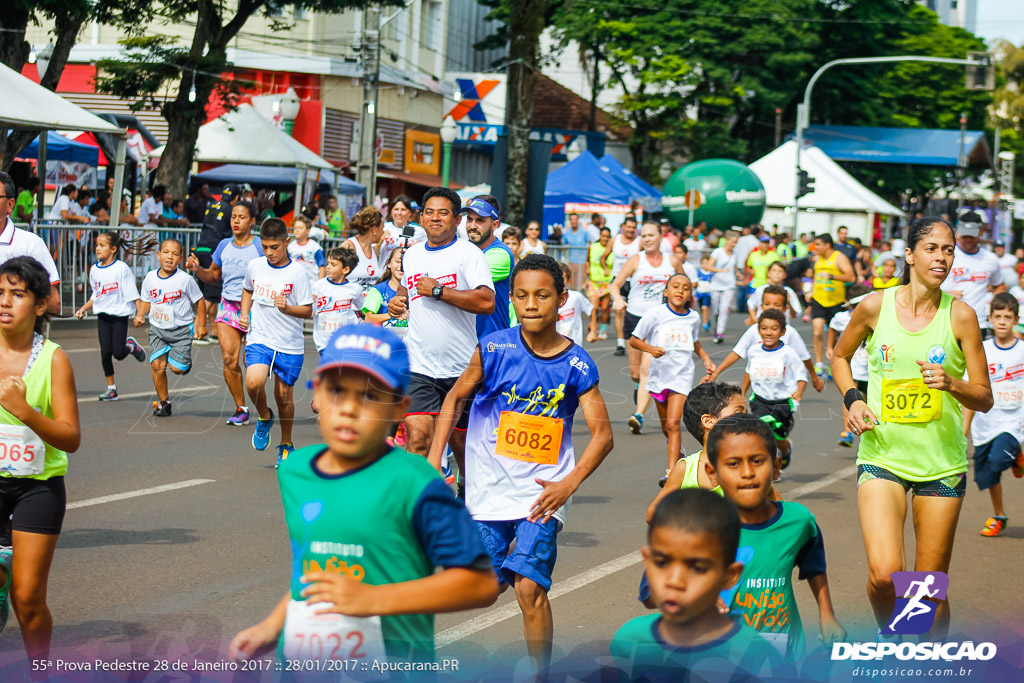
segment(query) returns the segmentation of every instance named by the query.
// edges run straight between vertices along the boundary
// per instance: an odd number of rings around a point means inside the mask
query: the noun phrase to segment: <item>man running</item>
[[[609,249],[613,257],[612,270],[612,280],[616,277],[630,257],[639,253],[640,249],[640,242],[637,236],[637,223],[635,215],[627,214],[624,219],[619,232],[612,241],[610,246],[602,257],[602,261],[606,258]],[[616,331],[616,350],[613,355],[622,356],[626,355],[626,349],[624,331],[625,308],[614,310],[614,323]],[[628,298],[630,285],[627,281],[623,286],[621,293],[624,298]]]
[[[815,237],[814,281],[810,306],[811,311],[813,338],[813,350],[815,358],[815,372],[821,378],[825,375],[824,357],[824,340],[825,330],[835,315],[841,310],[846,299],[846,283],[854,282],[855,274],[851,263],[844,254],[835,249],[831,235],[824,233]]]
[[[950,275],[942,285],[941,289],[960,299],[976,312],[983,341],[993,336],[988,316],[988,306],[986,299],[989,292],[993,294],[1007,290],[1002,277],[998,258],[992,252],[979,248],[979,237],[983,223],[982,217],[971,210],[960,217],[956,232],[956,245],[953,264]]]
[[[493,283],[495,294],[495,304],[493,314],[477,316],[476,323],[477,337],[481,338],[488,334],[510,327],[509,303],[510,299],[510,278],[515,258],[508,246],[495,236],[495,231],[500,224],[500,205],[495,197],[488,195],[478,195],[462,211],[465,216],[465,224],[468,240],[477,246],[484,255]]]

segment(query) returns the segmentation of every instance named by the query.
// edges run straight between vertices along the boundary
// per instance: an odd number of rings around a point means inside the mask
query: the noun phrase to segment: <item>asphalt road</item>
[[[116,366],[121,401],[101,404],[95,397],[104,387],[94,327],[89,323],[57,322],[51,335],[70,354],[77,379],[83,434],[82,448],[71,457],[67,482],[69,509],[53,564],[48,601],[54,617],[54,660],[185,661],[222,659],[231,636],[262,619],[287,589],[290,555],[270,449],[260,454],[250,446],[251,429],[224,425],[232,406],[222,380],[218,346],[194,347],[195,369],[188,377],[172,379],[173,418],[152,418],[152,389],[148,366],[129,358]],[[635,600],[645,533],[644,515],[665,465],[664,442],[652,407],[643,435],[632,436],[626,426],[632,389],[624,358],[612,356],[613,341],[588,346],[601,372],[601,386],[614,422],[615,448],[601,467],[579,490],[560,540],[552,597],[557,661],[570,652],[572,661],[598,662],[619,625],[647,611]],[[855,451],[836,446],[842,401],[830,383],[821,395],[808,388],[794,435],[794,459],[778,490],[812,509],[824,534],[832,595],[838,617],[856,639],[873,640],[874,629],[865,597],[866,565],[855,501]],[[978,534],[990,511],[988,497],[970,484],[960,523],[951,570],[952,630],[969,640],[1019,641],[1024,634],[1024,598],[1018,589],[1024,546],[1024,482],[1004,477],[1009,527],[1002,537],[990,540]],[[463,678],[522,679],[527,669],[521,619],[511,590],[489,609],[437,617],[438,657],[458,659]],[[7,680],[24,654],[14,616],[0,639],[0,679]],[[296,445],[318,441],[303,378],[297,386]],[[814,599],[805,585],[795,590],[811,646],[819,644]],[[723,359],[742,330],[740,316],[733,314],[725,344],[706,346],[716,362]],[[579,450],[588,437],[582,418],[574,432]],[[307,340],[306,373],[315,367],[316,352]],[[118,674],[117,679],[160,680],[152,674]],[[739,382],[743,369],[737,364],[722,379]],[[683,447],[690,453],[698,445],[686,434]],[[810,347],[810,325],[797,325]],[[907,534],[907,552],[913,553],[912,531]]]

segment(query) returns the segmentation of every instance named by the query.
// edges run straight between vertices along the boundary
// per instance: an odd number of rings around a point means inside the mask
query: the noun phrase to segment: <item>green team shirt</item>
[[[823,540],[813,514],[803,505],[793,502],[776,502],[776,513],[761,525],[742,525],[737,559],[744,567],[740,581],[733,590],[730,605],[730,616],[758,632],[789,658],[802,656],[805,648],[803,628],[793,590],[793,568],[799,567],[798,579],[803,580],[825,573],[826,567]]]
[[[750,286],[756,288],[767,283],[767,271],[769,266],[773,263],[780,260],[779,254],[774,251],[769,251],[763,254],[759,250],[755,249],[748,257],[747,263],[750,267],[753,274]]]
[[[46,417],[53,419],[54,415],[52,405],[52,359],[59,345],[49,340],[45,340],[28,373],[22,378],[25,385],[25,399],[27,403]],[[0,476],[11,479],[27,479],[46,480],[66,474],[68,465],[67,453],[43,442],[45,456],[43,472],[33,475],[28,474],[15,476],[8,471],[0,470]],[[24,424],[0,405],[0,431],[3,425],[12,425],[24,429]],[[41,339],[41,335],[36,335],[36,339]]]
[[[21,222],[31,220],[35,205],[35,198],[33,194],[27,190],[23,190],[17,197],[14,210],[11,217],[14,222]],[[24,213],[26,214],[27,218],[21,218],[19,210],[21,208],[25,209]]]
[[[700,450],[683,458],[686,467],[683,480],[680,487],[681,489],[692,488],[700,488],[699,483],[699,476],[700,458],[703,450]],[[709,491],[724,497],[724,492],[723,492],[720,485],[718,485]]]
[[[664,641],[657,629],[662,616],[657,613],[632,619],[617,631],[609,647],[617,668],[627,675],[628,680],[670,680],[674,681],[701,680],[738,682],[743,681],[758,681],[780,673],[781,658],[767,641],[752,629],[739,623],[724,637],[695,647],[675,647]]]
[[[301,601],[302,574],[315,571],[337,572],[372,585],[399,583],[431,576],[437,567],[490,568],[490,562],[475,526],[461,501],[456,499],[432,466],[424,458],[396,448],[364,467],[339,475],[324,474],[315,461],[327,448],[321,444],[293,451],[277,471],[293,558],[290,587],[292,600]],[[431,613],[381,617],[381,629],[388,658],[432,661],[434,654],[434,617]]]

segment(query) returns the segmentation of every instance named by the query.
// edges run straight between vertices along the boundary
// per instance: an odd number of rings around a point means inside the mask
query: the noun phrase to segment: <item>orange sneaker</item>
[[[993,516],[987,520],[985,526],[980,532],[982,536],[993,537],[1000,535],[1007,525],[1008,520],[1006,516],[999,517]]]
[[[1019,478],[1024,477],[1024,452],[1019,452],[1011,466],[1011,470],[1014,477]]]

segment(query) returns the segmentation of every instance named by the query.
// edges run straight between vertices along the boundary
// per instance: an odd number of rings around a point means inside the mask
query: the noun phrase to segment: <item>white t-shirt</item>
[[[312,286],[313,306],[313,340],[318,351],[322,351],[326,346],[331,336],[339,327],[360,322],[356,313],[361,310],[364,298],[363,290],[358,284],[350,282],[336,283],[326,278],[321,278]]]
[[[319,280],[319,268],[326,265],[326,259],[322,247],[315,241],[307,238],[307,242],[303,246],[294,240],[288,242],[287,249],[288,256],[300,265],[306,273],[309,280],[310,287]]]
[[[747,301],[748,307],[753,313],[755,321],[761,313],[761,305],[764,291],[769,284],[764,284],[755,289]],[[784,286],[787,294],[789,304],[792,308],[792,312],[787,312],[787,317],[792,318],[799,314],[803,309],[799,296],[788,286]]]
[[[616,276],[631,256],[638,254],[640,251],[640,241],[638,235],[634,237],[633,241],[627,244],[622,241],[622,234],[614,236],[612,243],[612,252],[613,256],[612,271],[612,275]]]
[[[715,272],[712,277],[711,282],[711,289],[718,291],[727,291],[736,288],[736,270],[737,259],[735,248],[731,254],[727,254],[723,247],[720,247],[711,252],[711,257],[714,261],[713,267],[720,270],[724,268],[724,272]]]
[[[733,348],[733,352],[741,358],[746,358],[750,348],[756,344],[760,344],[761,340],[757,325],[750,325]],[[791,326],[787,325],[786,330],[782,337],[783,343],[797,353],[800,360],[805,361],[811,358],[806,346],[796,329]]]
[[[123,261],[116,259],[106,266],[95,264],[90,268],[89,279],[92,290],[93,312],[97,314],[102,313],[113,316],[133,316],[136,311],[134,302],[140,298],[133,272]]]
[[[948,292],[962,291],[961,299],[976,311],[980,328],[986,329],[991,327],[988,318],[988,309],[983,305],[989,286],[997,286],[1002,284],[1002,276],[998,260],[993,253],[980,248],[973,254],[965,252],[957,244],[951,271],[941,286],[942,290]]]
[[[1011,434],[1019,442],[1024,440],[1024,342],[1016,339],[1009,348],[1000,348],[991,337],[983,343],[994,402],[993,407],[986,413],[976,412],[972,420],[971,435],[974,446],[977,447],[989,442],[1001,433]],[[964,381],[970,379],[965,371]]]
[[[738,267],[744,267],[750,254],[759,244],[759,238],[750,234],[740,236],[734,249],[737,259],[737,264],[743,264]]]
[[[649,370],[647,388],[652,394],[668,390],[684,395],[688,394],[693,385],[694,365],[694,348],[698,338],[701,316],[693,310],[688,310],[685,315],[681,315],[672,310],[666,303],[645,312],[631,335],[654,346],[664,348],[667,352],[659,358],[652,359]]]
[[[590,316],[593,310],[593,304],[582,294],[576,290],[569,290],[566,303],[558,309],[558,319],[555,327],[558,333],[568,337],[579,345],[583,345],[583,316]]]
[[[302,319],[285,314],[274,303],[275,298],[283,294],[289,307],[313,304],[312,293],[303,267],[291,259],[285,266],[272,267],[265,256],[250,261],[247,265],[243,287],[252,294],[252,305],[250,311],[250,323],[246,344],[260,344],[280,353],[293,354],[302,354],[304,347]]]
[[[48,220],[59,221],[63,221],[62,211],[66,211],[70,215],[74,215],[71,199],[66,195],[60,195],[55,201],[48,216]]]
[[[852,376],[855,381],[868,381],[869,377],[868,365],[869,363],[869,358],[864,342],[858,348],[850,361]],[[852,317],[852,311],[840,311],[833,318],[829,327],[841,335],[848,325]]]
[[[402,235],[403,228],[396,227],[392,222],[387,222],[384,227],[384,239],[380,248],[380,263],[382,268],[386,268],[392,252],[406,243]],[[427,235],[425,229],[420,225],[413,223],[406,224],[414,229],[414,236],[408,240],[409,247],[413,245],[427,240]]]
[[[60,275],[44,241],[34,233],[15,227],[9,217],[5,227],[0,234],[0,263],[4,263],[11,259],[22,256],[28,256],[39,262],[47,272],[51,284],[60,284]]]
[[[350,238],[343,246],[354,250],[358,258],[357,266],[347,275],[347,280],[358,284],[365,291],[371,288],[381,276],[382,271],[381,262],[377,254],[376,245],[371,245],[371,252],[368,256],[355,238]]]
[[[138,215],[138,219],[147,227],[156,227],[155,218],[162,216],[163,209],[163,205],[162,201],[158,201],[152,197],[147,197],[142,203]]]
[[[432,247],[426,242],[416,244],[405,254],[403,284],[408,291],[409,313],[409,330],[406,336],[411,372],[438,378],[451,378],[459,376],[467,367],[478,342],[476,331],[476,315],[455,307],[442,300],[437,302],[430,296],[422,296],[416,292],[416,285],[423,276],[438,280],[439,285],[460,290],[469,290],[485,287],[493,291],[494,287],[490,271],[482,251],[474,243],[454,238],[450,243],[440,247]],[[495,301],[496,306],[507,306],[507,302]]]
[[[318,243],[322,243],[323,241],[327,239],[327,234],[324,229],[319,227],[314,226],[309,229],[308,236],[310,240],[314,240]]]
[[[689,278],[695,290],[696,284],[699,280],[698,272],[696,267],[688,261],[683,261],[682,266],[684,274]],[[667,254],[664,258],[668,258]]]
[[[529,254],[546,254],[546,245],[539,237],[536,245],[531,246],[528,239],[524,238],[521,244],[522,246],[521,257],[524,257]]]
[[[1024,305],[1024,290],[1019,285],[1015,285],[1009,289],[1009,293],[1015,297],[1020,305]]]
[[[1008,253],[1004,253],[1003,257],[997,257],[1001,270],[1003,281],[1008,287],[1015,285],[1018,279],[1016,271],[1017,261],[1016,257],[1012,254]]]
[[[179,269],[169,277],[161,277],[159,269],[151,271],[143,278],[141,297],[143,301],[150,303],[149,321],[152,326],[163,329],[170,329],[191,324],[195,318],[192,305],[202,298],[202,293],[193,277]]]
[[[707,242],[702,239],[695,239],[691,237],[686,239],[682,242],[687,248],[690,256],[699,257],[703,251],[707,250]]]
[[[749,349],[745,371],[749,377],[753,393],[760,398],[768,400],[779,400],[791,397],[798,389],[798,381],[808,381],[807,372],[795,351],[783,342],[772,350],[765,350],[762,344],[755,344]]]
[[[660,266],[652,266],[645,252],[639,254],[637,266],[629,279],[630,287],[626,310],[629,314],[639,317],[651,309],[658,306],[662,303],[664,290],[668,281],[676,271],[668,255],[662,254]],[[697,280],[695,268],[692,274],[687,273],[693,283]]]

